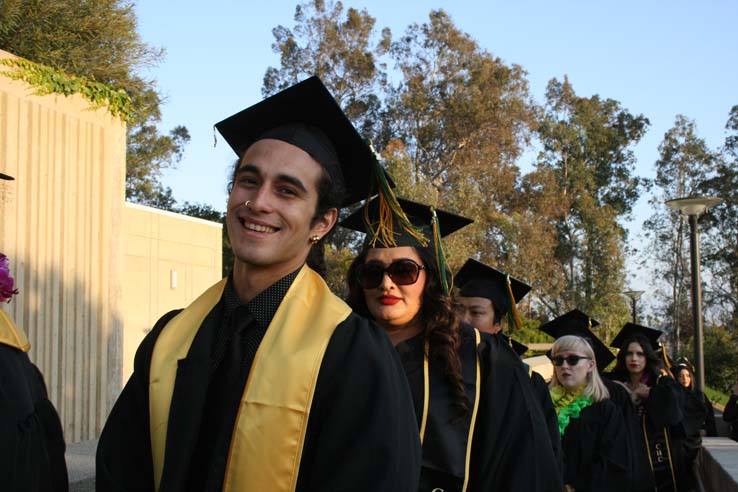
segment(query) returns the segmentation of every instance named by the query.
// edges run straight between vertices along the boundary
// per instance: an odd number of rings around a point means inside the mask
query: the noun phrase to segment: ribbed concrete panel
[[[97,437],[112,404],[121,389],[122,317],[121,313],[123,256],[121,245],[125,171],[125,125],[102,109],[92,111],[82,97],[35,96],[31,87],[0,75],[0,171],[14,176],[16,181],[0,181],[0,250],[8,255],[20,294],[3,308],[27,333],[32,345],[29,355],[44,373],[50,396],[60,413],[67,441],[74,442]],[[1,58],[11,56],[0,51]]]
[[[145,335],[153,326],[157,319],[170,310],[186,307],[198,296],[222,277],[222,228],[221,224],[126,202],[123,217],[124,221],[122,246],[124,251],[123,296],[124,328],[123,333],[123,381],[127,380],[133,370],[133,361],[136,349]]]

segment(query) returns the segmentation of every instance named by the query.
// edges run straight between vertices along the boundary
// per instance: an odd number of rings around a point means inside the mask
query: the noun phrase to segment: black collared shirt
[[[284,277],[246,303],[239,298],[234,288],[232,275],[228,280],[219,306],[220,310],[219,322],[214,322],[212,328],[205,323],[201,329],[213,329],[210,362],[210,373],[207,396],[197,444],[191,463],[192,474],[187,488],[192,491],[221,491],[230,447],[233,428],[252,363],[261,342],[286,293],[299,273],[299,269]]]

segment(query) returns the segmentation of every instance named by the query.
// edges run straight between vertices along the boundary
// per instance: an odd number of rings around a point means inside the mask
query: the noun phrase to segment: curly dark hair
[[[646,357],[646,366],[644,370],[648,377],[649,385],[654,384],[658,379],[662,365],[661,361],[648,340],[644,335],[637,333],[625,339],[617,355],[616,361],[616,365],[611,374],[613,378],[622,381],[629,381],[629,373],[625,359],[628,346],[634,342],[639,344],[643,350]]]
[[[459,330],[461,322],[454,307],[450,296],[444,294],[434,254],[427,248],[415,248],[425,268],[426,280],[419,314],[424,337],[429,340],[429,362],[439,367],[450,385],[455,398],[454,407],[458,413],[456,418],[460,418],[468,414],[471,403],[465,392],[461,371],[461,363],[458,351],[460,344]],[[372,318],[367,306],[364,290],[358,283],[357,274],[358,267],[365,262],[369,248],[364,248],[351,264],[348,271],[347,280],[349,293],[346,301],[353,310],[363,316]]]

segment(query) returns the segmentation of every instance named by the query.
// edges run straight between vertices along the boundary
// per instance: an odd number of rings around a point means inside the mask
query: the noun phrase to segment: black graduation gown
[[[558,428],[558,421],[555,408],[551,399],[549,387],[547,383],[539,373],[531,371],[531,382],[536,400],[539,404],[545,420],[548,429],[553,451],[560,470],[563,470],[563,465],[562,446]]]
[[[562,454],[560,437],[558,427],[558,423],[556,411],[550,396],[549,386],[540,374],[532,370],[524,363],[530,375],[530,381],[532,385],[534,396],[542,412],[548,429],[553,451],[560,471],[563,470]],[[501,338],[504,343],[510,345],[516,352],[515,341],[500,331],[495,336]]]
[[[685,388],[680,385],[684,406],[683,410],[685,419],[685,425],[688,429],[688,432],[699,438],[701,435],[701,430],[705,430],[707,437],[716,437],[717,433],[714,414],[714,410],[710,401],[702,391]]]
[[[723,420],[730,425],[730,438],[738,442],[738,395],[732,394],[731,395],[728,402],[725,407],[723,414]]]
[[[572,487],[578,492],[627,492],[631,483],[628,453],[628,445],[622,413],[616,404],[609,400],[604,400],[592,404],[581,411],[579,417],[571,419],[564,432],[562,443],[564,458],[564,482]]]
[[[348,490],[357,491],[406,491],[416,489],[420,465],[420,448],[410,396],[399,360],[384,332],[371,322],[352,313],[333,333],[323,358],[308,422],[297,486],[298,491]],[[148,385],[151,356],[155,342],[171,313],[159,321],[137,350],[133,373],[110,414],[98,444],[96,486],[99,491],[149,491],[154,489],[149,420]],[[186,359],[180,361],[171,407],[161,491],[188,491],[190,477],[199,474],[196,444],[209,436],[201,436],[200,429],[219,427],[211,421],[203,422],[203,410],[208,392],[208,372],[213,355],[206,334],[211,333],[220,322],[217,305],[201,326]],[[225,427],[231,430],[236,422],[234,413]]]
[[[48,399],[47,392],[42,375],[25,352],[0,343],[0,489],[10,491],[68,491],[68,481],[65,457],[65,444],[60,420],[54,407]]]
[[[479,353],[481,378],[480,397],[472,444],[468,491],[514,490],[527,491],[561,491],[563,487],[545,421],[533,392],[530,377],[517,355],[497,337],[483,333],[480,345],[476,349],[473,328],[462,324],[460,355],[466,392],[473,402],[475,382],[475,351]],[[464,456],[470,417],[452,420],[455,414],[450,405],[452,395],[446,379],[431,360],[430,365],[430,406],[423,448],[423,466],[419,491],[430,492],[437,487],[449,492],[461,490],[463,483]],[[416,411],[417,429],[421,425],[424,393],[423,372],[424,337],[420,335],[397,345],[411,389]]]
[[[640,415],[638,410],[633,404],[627,391],[619,383],[603,378],[611,394],[611,400],[617,404],[622,412],[628,434],[628,441],[632,481],[631,490],[638,492],[654,492],[658,481],[660,485],[659,492],[678,490],[680,485],[684,483],[691,470],[685,464],[683,414],[683,402],[678,384],[671,377],[661,377],[651,389],[649,397],[643,405],[644,414]],[[669,454],[673,465],[677,489],[672,486],[668,462]],[[649,457],[649,449],[654,460],[654,467],[657,471],[655,476]],[[660,449],[661,463],[656,456],[658,443]],[[669,444],[667,448],[663,436],[664,430]],[[661,480],[656,479],[656,475],[660,476]]]

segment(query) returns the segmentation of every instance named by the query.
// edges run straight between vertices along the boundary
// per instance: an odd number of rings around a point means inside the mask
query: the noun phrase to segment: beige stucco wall
[[[126,202],[124,212],[123,250],[124,254],[123,283],[123,319],[124,323],[123,346],[123,381],[127,380],[133,369],[133,360],[136,349],[145,335],[153,326],[157,319],[170,310],[185,307],[208,287],[221,278],[222,254],[222,224],[216,223]]]
[[[32,87],[0,75],[0,171],[15,177],[15,181],[0,181],[0,250],[8,255],[20,294],[3,308],[27,333],[32,345],[29,355],[44,373],[50,396],[59,411],[67,441],[72,442],[97,437],[114,399],[120,391],[122,318],[121,313],[121,267],[123,258],[120,239],[124,199],[126,125],[103,109],[91,110],[84,98],[52,95],[34,96]],[[0,50],[0,58],[12,56]]]

